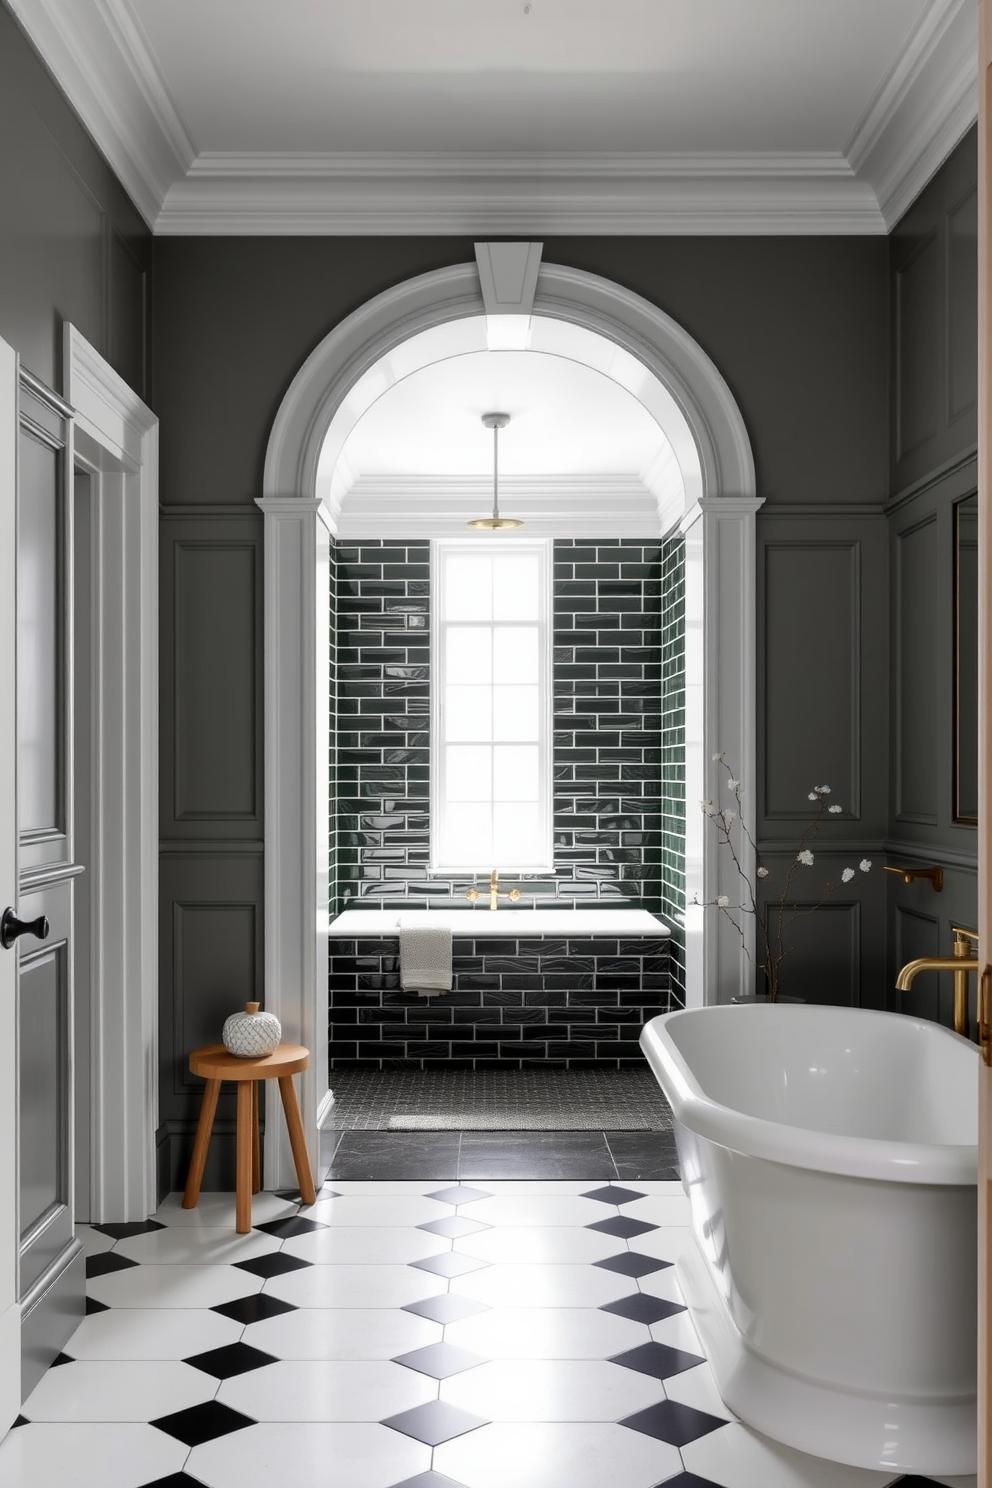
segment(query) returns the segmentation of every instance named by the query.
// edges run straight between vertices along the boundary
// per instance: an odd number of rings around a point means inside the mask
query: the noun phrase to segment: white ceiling
[[[278,0],[10,0],[13,9],[149,221],[164,233],[551,232],[882,232],[899,215],[975,117],[977,68],[974,0],[485,0]]]

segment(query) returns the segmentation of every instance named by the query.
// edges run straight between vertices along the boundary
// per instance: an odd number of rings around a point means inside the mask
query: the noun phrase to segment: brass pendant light
[[[524,525],[522,520],[500,516],[499,510],[498,467],[498,449],[499,431],[507,426],[510,421],[510,415],[503,413],[487,413],[482,416],[482,424],[493,431],[493,507],[492,516],[470,520],[467,524],[469,528],[487,530],[506,530],[519,528]]]

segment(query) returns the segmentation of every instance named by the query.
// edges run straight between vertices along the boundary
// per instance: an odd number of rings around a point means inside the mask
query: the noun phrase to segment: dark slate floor
[[[679,1177],[674,1135],[670,1132],[413,1132],[326,1129],[323,1134],[322,1170],[326,1165],[328,1178],[344,1180],[459,1179],[576,1179],[673,1180]]]

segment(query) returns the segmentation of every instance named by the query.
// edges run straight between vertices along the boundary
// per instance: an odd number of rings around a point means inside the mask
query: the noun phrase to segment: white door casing
[[[89,1049],[91,1080],[89,1195],[79,1195],[92,1222],[144,1220],[156,1208],[155,1143],[158,1102],[158,419],[74,326],[64,327],[63,370],[65,396],[74,409],[75,463],[90,473],[94,494],[91,551],[93,606],[91,637],[93,715],[89,767],[93,822],[89,865],[92,914]]]
[[[6,1430],[19,1412],[21,1400],[21,1349],[18,1286],[19,1227],[17,1173],[18,1098],[17,1091],[16,952],[0,950],[0,1433]],[[8,663],[8,699],[16,696],[16,676],[9,673],[16,664],[16,493],[18,409],[18,357],[11,347],[0,340],[0,648]],[[16,758],[16,715],[14,707],[0,708],[0,908],[17,903]]]
[[[403,282],[363,305],[324,338],[297,373],[278,410],[268,442],[261,505],[265,518],[265,1004],[281,1018],[287,1036],[309,1046],[314,1056],[303,1082],[303,1113],[314,1160],[319,1124],[328,1106],[327,1065],[326,741],[328,736],[326,651],[320,652],[324,579],[314,580],[322,531],[334,532],[334,516],[318,498],[318,467],[334,417],[361,376],[392,349],[433,326],[485,313],[476,263],[456,265]],[[665,431],[682,467],[683,500],[657,535],[678,525],[686,535],[687,657],[702,663],[702,685],[686,688],[687,899],[737,893],[736,874],[696,828],[696,801],[721,791],[714,753],[725,751],[742,780],[745,822],[753,839],[755,788],[755,514],[758,508],[753,458],[743,418],[726,382],[701,347],[656,306],[611,281],[567,266],[541,263],[531,313],[585,327],[636,356],[663,388],[674,412]],[[724,1001],[747,987],[748,970],[739,937],[722,917],[699,910],[686,915],[689,1004]],[[266,1134],[265,1183],[277,1188],[293,1181],[285,1143],[274,1123]]]

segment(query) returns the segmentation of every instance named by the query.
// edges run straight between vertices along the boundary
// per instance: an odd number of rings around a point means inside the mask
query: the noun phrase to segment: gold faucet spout
[[[928,957],[918,958],[903,966],[896,979],[896,989],[905,992],[910,988],[916,976],[923,972],[934,971],[970,972],[978,970],[978,960],[969,958],[961,958],[953,957]]]
[[[977,939],[972,932],[955,929],[952,956],[924,957],[915,959],[902,967],[896,979],[896,990],[902,992],[909,990],[915,978],[921,973],[950,971],[953,975],[953,1026],[956,1033],[968,1037],[969,1018],[968,974],[972,971],[979,972],[979,963],[976,957],[969,955],[969,942]]]
[[[491,911],[497,910],[500,897],[505,897],[514,902],[520,899],[522,893],[518,887],[508,891],[501,891],[498,886],[498,869],[491,869],[488,889],[489,899],[489,907]],[[480,891],[473,886],[467,892],[465,897],[474,904],[481,896]]]

